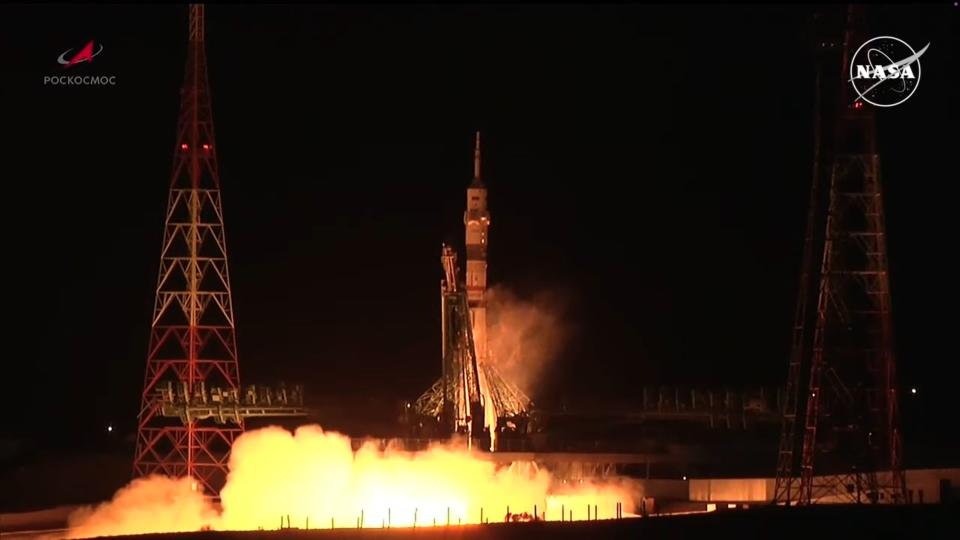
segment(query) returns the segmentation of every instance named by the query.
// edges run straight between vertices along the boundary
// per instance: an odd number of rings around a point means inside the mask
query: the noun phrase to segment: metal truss
[[[418,415],[437,419],[448,433],[464,433],[477,438],[484,437],[484,427],[488,429],[486,436],[494,438],[497,428],[506,429],[513,419],[527,414],[530,408],[530,399],[518,388],[504,379],[493,365],[477,358],[474,342],[466,289],[457,280],[455,251],[449,246],[444,245],[441,260],[446,276],[441,285],[443,344],[443,372],[440,379],[414,402],[414,412]]]
[[[893,503],[906,501],[905,480],[901,469],[902,449],[898,422],[897,393],[888,268],[879,158],[876,152],[874,110],[854,98],[844,76],[839,102],[823,240],[817,307],[810,353],[802,356],[809,371],[802,424],[796,419],[800,395],[785,412],[774,501],[787,504],[808,504],[820,502],[854,502]],[[842,66],[846,74],[852,44],[861,42],[862,7],[850,6]],[[792,358],[787,387],[789,393],[803,386],[800,379],[804,371]],[[803,425],[802,450],[798,473],[793,444],[794,430]]]
[[[802,503],[816,502],[822,490],[840,492],[855,484],[858,499],[866,486],[866,501],[902,502],[906,500],[901,464],[901,441],[899,432],[889,284],[882,198],[879,176],[879,157],[875,154],[845,154],[835,157],[831,178],[830,203],[828,213],[804,430],[800,493]],[[815,463],[827,473],[843,473],[828,477],[827,485],[814,481]]]
[[[497,418],[511,418],[528,413],[531,405],[531,400],[516,385],[504,378],[493,364],[483,361],[479,366],[488,390],[487,396],[494,409]]]
[[[303,394],[301,385],[293,386],[289,392],[285,386],[281,386],[275,391],[269,387],[250,385],[242,395],[238,395],[234,390],[213,387],[208,392],[203,382],[194,387],[192,395],[188,390],[186,381],[182,381],[176,386],[168,380],[165,385],[157,389],[161,403],[161,414],[166,417],[178,417],[185,426],[196,420],[212,419],[219,425],[230,423],[242,425],[243,419],[255,417],[306,417],[307,411],[303,404]]]
[[[825,37],[816,41],[814,48],[818,56],[816,69],[814,111],[814,154],[811,185],[804,238],[799,282],[796,299],[787,382],[784,395],[778,453],[774,500],[787,502],[792,500],[799,491],[799,479],[794,473],[798,466],[797,441],[797,421],[801,398],[801,379],[808,336],[810,279],[814,271],[814,254],[817,230],[821,184],[822,74],[824,57],[836,44]]]
[[[531,400],[517,386],[506,380],[495,366],[482,362],[479,366],[490,390],[489,395],[498,419],[509,419],[530,413]],[[442,416],[444,400],[444,381],[441,377],[431,387],[418,398],[414,404],[414,408],[417,414],[430,417]],[[460,411],[465,411],[469,409],[464,405],[464,401],[453,409]],[[460,428],[465,428],[466,424],[464,416],[458,416]],[[454,392],[458,399],[466,394],[459,387]]]
[[[204,6],[190,5],[189,44],[164,232],[139,420],[134,476],[143,476],[157,473],[173,476],[191,475],[203,490],[212,495],[217,494],[225,479],[230,446],[243,430],[242,415],[230,426],[202,420],[204,415],[173,418],[166,414],[162,389],[175,383],[186,395],[205,394],[204,386],[221,388],[228,394],[238,395],[240,388],[235,329],[217,159],[204,44]]]

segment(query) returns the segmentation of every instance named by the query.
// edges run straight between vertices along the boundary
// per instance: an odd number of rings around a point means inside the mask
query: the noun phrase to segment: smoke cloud
[[[362,515],[363,527],[446,525],[449,516],[450,524],[479,523],[482,509],[485,521],[503,521],[508,505],[512,511],[533,513],[536,504],[539,516],[559,521],[561,507],[574,510],[574,519],[586,519],[586,505],[596,505],[601,518],[613,518],[619,502],[630,512],[639,493],[629,481],[566,484],[530,463],[499,467],[484,456],[451,443],[438,444],[423,452],[381,451],[370,442],[354,453],[349,437],[311,425],[298,428],[294,434],[277,426],[248,432],[234,442],[227,483],[221,493],[222,510],[218,511],[194,487],[189,478],[174,479],[158,476],[135,480],[117,492],[112,501],[79,511],[70,517],[70,538],[175,531],[276,529],[282,516],[290,516],[291,526],[317,528],[356,527]]]
[[[163,476],[151,476],[134,480],[115,494],[112,500],[95,507],[85,507],[77,510],[68,517],[68,538],[77,538],[145,533],[150,532],[183,532],[200,530],[211,526],[218,521],[217,512],[199,491],[194,490],[192,478],[175,479]]]
[[[522,299],[504,286],[494,286],[487,291],[488,345],[492,358],[492,362],[505,377],[528,393],[534,393],[542,381],[542,377],[563,347],[571,332],[571,326],[566,322],[567,299],[556,293],[539,293],[531,299]]]

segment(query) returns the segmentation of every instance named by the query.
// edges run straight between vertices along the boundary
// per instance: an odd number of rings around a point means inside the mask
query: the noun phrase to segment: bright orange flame
[[[310,528],[356,527],[361,519],[363,527],[444,525],[449,524],[479,523],[483,512],[484,521],[504,521],[506,512],[534,514],[534,506],[540,519],[561,520],[561,507],[576,520],[587,520],[587,508],[595,506],[600,519],[615,517],[618,502],[626,512],[633,509],[636,491],[628,481],[620,479],[601,483],[563,484],[532,464],[517,463],[501,468],[481,454],[450,444],[439,444],[423,452],[380,451],[370,443],[353,453],[348,437],[313,426],[300,427],[294,434],[275,426],[245,433],[233,444],[228,481],[221,493],[222,512],[218,514],[200,495],[190,489],[190,480],[158,477],[136,480],[118,492],[112,501],[71,516],[69,537],[195,530],[207,527],[220,530],[276,529],[287,515],[293,527],[305,527],[309,518]]]

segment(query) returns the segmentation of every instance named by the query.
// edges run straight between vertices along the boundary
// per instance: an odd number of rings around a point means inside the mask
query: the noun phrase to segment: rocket
[[[474,343],[478,361],[483,362],[488,360],[486,305],[488,231],[490,220],[487,204],[487,190],[481,178],[480,132],[476,131],[475,139],[473,180],[467,189],[467,201],[464,218],[466,241],[466,286],[468,303],[473,329]]]

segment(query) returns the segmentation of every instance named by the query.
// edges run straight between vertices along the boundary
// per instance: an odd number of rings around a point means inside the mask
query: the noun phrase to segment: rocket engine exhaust
[[[618,506],[630,511],[641,495],[628,479],[613,479],[600,482],[565,483],[533,465],[517,463],[501,468],[480,454],[452,444],[438,444],[423,452],[382,451],[371,442],[353,452],[349,437],[310,424],[291,432],[275,426],[245,433],[233,445],[227,483],[221,493],[221,509],[217,509],[196,488],[189,478],[176,479],[159,476],[137,479],[117,492],[112,501],[78,511],[71,516],[68,538],[183,531],[276,529],[284,518],[289,521],[284,526],[319,528],[396,527],[471,524],[502,521],[508,509],[516,514],[524,512],[549,521],[567,519],[587,520],[586,507],[596,507],[596,519],[614,519]]]

